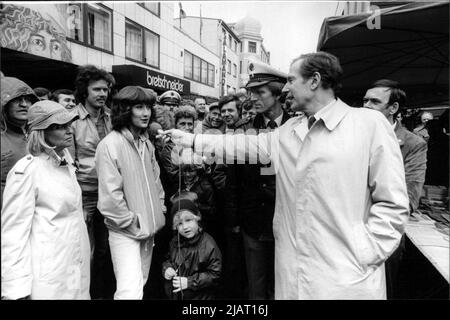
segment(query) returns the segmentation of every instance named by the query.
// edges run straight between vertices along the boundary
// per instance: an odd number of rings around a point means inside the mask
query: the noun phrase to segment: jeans
[[[152,256],[153,246],[153,237],[146,240],[136,240],[114,231],[109,231],[109,240],[114,271],[117,281],[117,289],[114,295],[114,300],[131,299],[141,300],[143,297],[143,288],[147,281],[149,274]]]
[[[274,300],[274,241],[262,241],[254,238],[242,231],[245,257],[248,281],[248,292],[250,300]]]
[[[108,230],[104,223],[104,218],[97,208],[97,193],[83,193],[83,209],[86,221],[91,247],[91,276],[90,293],[92,299],[112,299],[115,289],[115,280],[108,239]]]

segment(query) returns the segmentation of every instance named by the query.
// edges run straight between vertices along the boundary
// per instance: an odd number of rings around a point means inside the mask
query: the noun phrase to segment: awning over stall
[[[39,87],[44,87],[51,90],[60,89],[64,88],[74,90],[74,82],[77,72],[78,65],[66,62],[51,59],[2,47],[1,50],[1,63],[0,68],[5,76],[16,77],[22,80],[32,88]]]
[[[326,51],[339,57],[344,70],[342,98],[348,103],[359,107],[362,103],[362,98],[369,85],[376,80],[386,78],[398,81],[405,90],[408,96],[408,107],[418,107],[442,105],[448,105],[449,99],[449,3],[408,3],[381,9],[370,13],[326,18],[323,23],[319,37],[318,50]]]

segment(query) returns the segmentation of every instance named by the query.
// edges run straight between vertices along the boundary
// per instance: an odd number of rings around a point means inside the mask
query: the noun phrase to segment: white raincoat
[[[89,291],[90,277],[90,250],[87,230],[83,216],[81,190],[77,182],[72,158],[65,149],[65,158],[70,165],[60,165],[54,158],[44,153],[36,157],[29,155],[18,161],[8,174],[1,213],[1,298],[16,299],[30,295],[32,299],[90,299]]]
[[[214,152],[217,156],[224,154],[229,158],[244,160],[246,154],[254,161],[257,155],[262,163],[272,162],[276,172],[276,203],[273,227],[275,242],[275,299],[386,299],[384,262],[398,246],[408,218],[408,200],[402,156],[393,128],[382,114],[373,110],[350,107],[338,99],[315,114],[319,119],[308,132],[306,117],[295,117],[273,132],[256,136],[231,135],[198,135],[194,142],[196,151]]]

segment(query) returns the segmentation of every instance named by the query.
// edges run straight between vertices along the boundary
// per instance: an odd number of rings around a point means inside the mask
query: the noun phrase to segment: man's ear
[[[390,107],[390,114],[392,114],[392,115],[396,113],[398,111],[399,107],[399,106],[398,102],[394,102]]]
[[[311,84],[311,90],[315,90],[320,87],[321,77],[320,73],[316,72],[315,71],[311,78],[312,79]]]

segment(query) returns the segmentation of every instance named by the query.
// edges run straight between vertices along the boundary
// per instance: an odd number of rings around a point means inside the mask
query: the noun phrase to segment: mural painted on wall
[[[67,5],[47,4],[20,6],[9,4],[4,4],[0,11],[0,46],[12,49],[57,60],[72,62],[72,55],[66,39],[66,34],[65,25]]]

